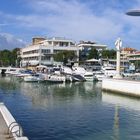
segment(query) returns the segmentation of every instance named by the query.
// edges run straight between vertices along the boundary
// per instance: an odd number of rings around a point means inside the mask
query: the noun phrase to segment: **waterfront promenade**
[[[11,138],[10,137],[8,133],[8,128],[4,119],[0,111],[0,140],[14,140]]]
[[[139,93],[140,89],[140,82],[135,80],[119,79],[103,79],[102,84],[102,90],[107,91],[109,91],[114,93],[115,92],[121,94],[123,94],[129,96],[136,97],[140,97],[140,91]]]
[[[4,104],[5,103],[0,103],[0,140],[10,140],[8,139],[13,140],[28,140],[28,138],[23,136],[23,132],[21,127],[16,121],[12,115]]]

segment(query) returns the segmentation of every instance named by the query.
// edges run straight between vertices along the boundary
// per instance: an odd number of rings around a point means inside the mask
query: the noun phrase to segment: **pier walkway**
[[[0,111],[0,140],[14,140],[11,138],[10,137],[8,133],[8,128],[4,119]]]
[[[23,132],[21,127],[16,121],[12,115],[4,104],[5,103],[0,103],[0,140],[28,140],[28,138],[24,136],[23,137]]]

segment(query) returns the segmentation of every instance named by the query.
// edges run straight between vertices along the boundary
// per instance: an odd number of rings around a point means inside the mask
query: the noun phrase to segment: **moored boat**
[[[62,83],[66,81],[66,77],[63,75],[58,75],[54,74],[52,75],[48,75],[47,79],[46,80],[46,81],[54,83]]]
[[[85,77],[86,81],[90,81],[93,82],[94,81],[94,77],[93,72],[87,72],[84,74],[84,79]]]
[[[98,71],[94,73],[94,81],[102,81],[105,77],[106,79],[106,76],[102,71]]]
[[[31,75],[26,76],[22,79],[26,82],[35,82],[44,81],[44,78],[40,76],[42,75],[37,74],[33,74]]]

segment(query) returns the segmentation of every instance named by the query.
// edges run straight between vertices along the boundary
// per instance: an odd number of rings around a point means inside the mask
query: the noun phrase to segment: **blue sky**
[[[98,43],[105,44],[109,46],[109,48],[115,48],[114,45],[115,40],[120,36],[123,42],[123,47],[131,47],[135,48],[139,50],[140,38],[140,17],[132,17],[125,14],[128,10],[133,9],[138,9],[140,6],[140,0],[0,0],[1,4],[0,5],[0,49],[11,49],[15,46],[22,46],[26,43],[31,43],[32,37],[36,36],[40,36],[51,37],[56,36],[65,37],[73,40],[77,42],[81,40],[87,40],[94,41]]]

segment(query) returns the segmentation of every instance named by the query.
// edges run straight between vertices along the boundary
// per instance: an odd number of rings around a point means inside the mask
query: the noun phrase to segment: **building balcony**
[[[45,56],[48,55],[46,56],[51,56],[55,54],[53,53],[44,53],[41,55]]]
[[[133,61],[140,60],[140,57],[132,57],[134,58],[129,58],[129,61]]]
[[[39,53],[35,53],[33,54],[29,54],[21,55],[22,58],[33,57],[37,57],[41,55]]]
[[[37,60],[31,60],[27,61],[23,60],[21,62],[22,67],[23,66],[36,65],[40,64],[39,63],[39,61]]]

